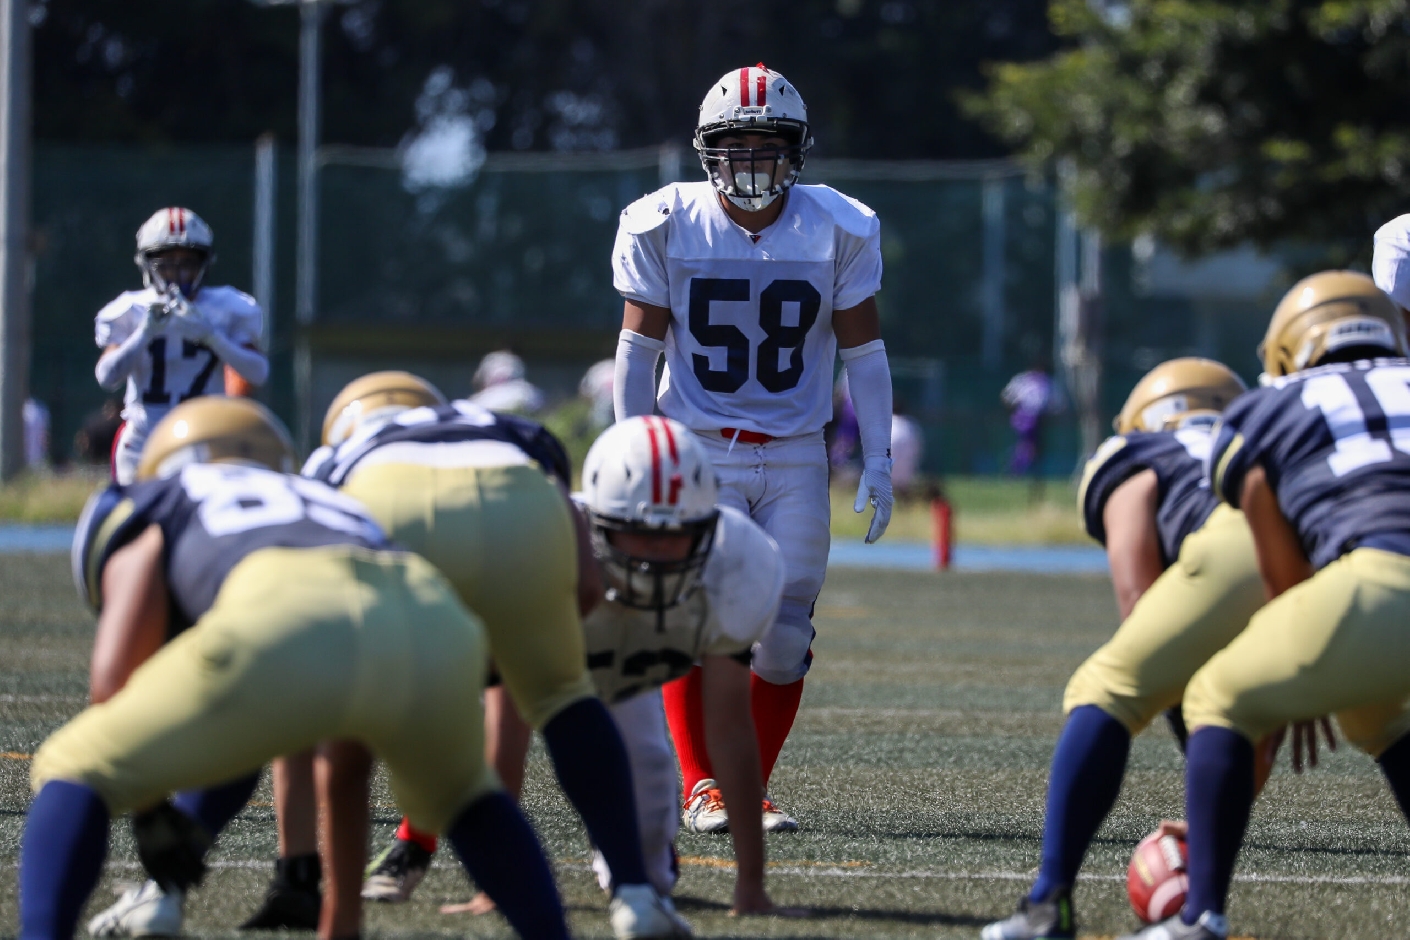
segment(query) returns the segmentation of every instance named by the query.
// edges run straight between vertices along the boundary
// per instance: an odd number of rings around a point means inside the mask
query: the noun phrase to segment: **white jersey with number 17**
[[[666,368],[657,396],[661,412],[700,432],[730,427],[784,438],[817,431],[831,418],[831,393],[836,345],[832,327],[832,311],[856,306],[879,290],[882,270],[878,218],[867,206],[824,185],[796,185],[790,189],[780,218],[756,237],[731,220],[721,206],[711,182],[675,183],[632,203],[622,213],[613,254],[614,287],[626,298],[672,310],[666,342]]]
[[[206,394],[223,394],[223,373],[220,360],[209,347],[184,336],[181,323],[173,316],[148,340],[146,353],[127,380],[123,416],[133,434],[143,435],[177,403]],[[212,328],[237,346],[258,346],[261,342],[263,314],[254,298],[230,286],[201,287],[192,302]],[[95,341],[99,348],[122,344],[142,326],[148,306],[161,299],[153,288],[124,292],[104,307],[95,317]]]

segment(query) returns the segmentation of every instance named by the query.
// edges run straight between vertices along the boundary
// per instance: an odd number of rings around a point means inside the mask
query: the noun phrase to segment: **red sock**
[[[663,697],[667,719],[682,773],[684,793],[688,797],[696,784],[702,779],[714,777],[708,754],[703,721],[702,670],[697,664],[687,675],[663,685]]]
[[[786,685],[776,685],[765,681],[755,674],[751,674],[751,708],[760,754],[760,762],[764,785],[766,789],[775,764],[796,717],[802,695],[804,680],[800,679]]]
[[[408,819],[404,817],[399,826],[396,833],[396,839],[413,842],[430,853],[436,852],[438,841],[434,834],[429,834],[416,829],[411,825]]]

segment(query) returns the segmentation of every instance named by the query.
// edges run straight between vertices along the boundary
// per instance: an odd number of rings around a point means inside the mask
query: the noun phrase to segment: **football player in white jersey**
[[[811,607],[823,583],[829,547],[830,504],[823,427],[830,418],[834,360],[840,348],[860,424],[864,469],[854,509],[876,508],[865,540],[872,543],[886,531],[892,505],[890,442],[893,391],[875,301],[882,269],[877,216],[866,206],[824,185],[795,185],[812,142],[804,104],[797,90],[780,74],[761,65],[729,72],[711,87],[701,107],[694,141],[709,180],[668,185],[623,210],[613,254],[614,285],[626,300],[616,358],[616,418],[661,413],[694,431],[720,475],[720,502],[750,516],[776,540],[786,564],[785,587],[778,617],[753,652],[753,711],[765,787],[797,712],[811,657]],[[699,670],[666,687],[666,709],[687,789],[686,825],[694,831],[722,831],[728,820],[704,742]],[[796,828],[797,823],[766,800],[765,826],[770,832]],[[662,351],[667,361],[658,389],[654,370]]]
[[[124,292],[100,310],[95,321],[95,340],[103,351],[94,370],[99,386],[112,392],[126,384],[122,425],[115,443],[112,460],[113,476],[121,484],[131,483],[149,430],[177,403],[206,394],[245,394],[268,378],[268,357],[260,349],[263,315],[254,298],[230,286],[202,286],[207,270],[214,259],[212,230],[198,215],[186,208],[173,207],[159,210],[138,229],[136,262],[143,275],[144,289]]]
[[[595,687],[616,721],[629,754],[644,858],[651,883],[664,896],[670,895],[679,874],[673,844],[680,824],[678,779],[659,688],[700,663],[706,710],[706,736],[722,792],[735,805],[759,805],[763,795],[750,707],[750,652],[774,620],[783,591],[784,563],[772,538],[738,509],[717,506],[718,486],[705,450],[684,426],[659,416],[629,418],[610,427],[593,443],[582,472],[583,492],[574,497],[587,517],[605,596],[583,620],[587,656]],[[738,869],[732,906],[736,913],[800,913],[776,909],[765,891],[762,815],[739,813],[730,823]],[[491,761],[511,794],[519,790],[529,738],[528,728],[496,689],[486,692]],[[611,885],[608,867],[594,852],[594,868],[605,891]],[[478,914],[490,906],[484,898],[463,907]]]

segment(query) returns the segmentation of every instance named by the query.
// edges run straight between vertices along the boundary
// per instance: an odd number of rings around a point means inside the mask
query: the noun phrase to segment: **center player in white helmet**
[[[230,286],[203,286],[208,268],[215,259],[211,227],[190,209],[175,207],[158,210],[138,229],[135,261],[143,275],[144,289],[124,292],[100,310],[95,321],[95,340],[103,351],[94,370],[99,386],[112,392],[125,385],[123,424],[115,443],[112,462],[113,476],[120,483],[131,484],[148,432],[174,405],[206,394],[245,394],[267,380],[269,364],[261,349],[263,314],[254,298]]]
[[[865,468],[853,509],[876,508],[865,540],[872,543],[885,532],[892,508],[890,441],[892,406],[890,375],[875,300],[882,272],[878,218],[868,207],[826,186],[795,184],[813,142],[802,97],[788,80],[762,64],[729,72],[711,86],[701,107],[694,142],[709,180],[668,185],[623,210],[612,258],[615,286],[626,300],[616,358],[616,419],[659,412],[692,430],[720,474],[720,502],[752,517],[776,540],[786,564],[785,586],[777,619],[753,651],[752,707],[765,786],[796,715],[812,655],[812,605],[823,584],[830,540],[829,474],[822,429],[830,417],[834,361],[840,349],[860,425]],[[666,687],[666,709],[688,793],[684,823],[694,831],[722,831],[729,823],[704,740],[699,670]],[[798,823],[764,798],[764,823],[770,832],[796,828]],[[663,350],[667,365],[658,389],[654,368]]]

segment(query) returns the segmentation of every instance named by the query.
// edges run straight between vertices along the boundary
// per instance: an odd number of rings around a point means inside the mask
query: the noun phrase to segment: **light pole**
[[[29,4],[23,0],[0,0],[0,480],[10,480],[25,467],[23,405],[28,393],[31,318],[28,250],[31,123],[30,39]]]

